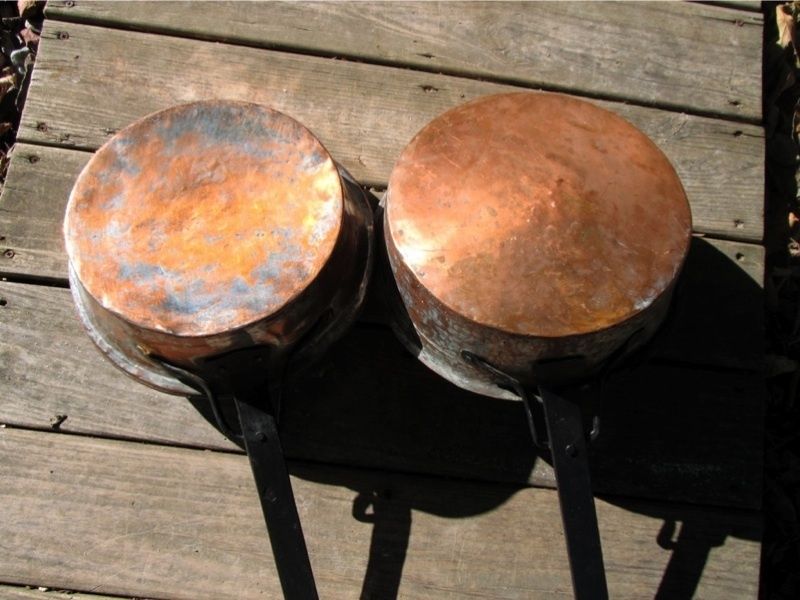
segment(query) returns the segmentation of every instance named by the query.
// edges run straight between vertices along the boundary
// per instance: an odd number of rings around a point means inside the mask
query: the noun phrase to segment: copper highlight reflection
[[[64,224],[67,253],[78,280],[98,304],[134,326],[181,336],[206,336],[244,326],[279,311],[309,286],[329,259],[340,233],[343,216],[342,186],[336,165],[317,139],[296,121],[268,108],[243,103],[210,102],[185,105],[154,114],[126,128],[99,150],[81,174],[72,191]]]
[[[394,268],[413,273],[414,285],[422,288],[447,309],[474,323],[513,334],[554,338],[588,333],[611,327],[648,308],[673,282],[687,253],[691,229],[691,216],[684,190],[669,160],[646,136],[622,118],[589,103],[558,94],[522,93],[485,97],[456,108],[435,119],[414,138],[401,155],[390,178],[386,212],[387,244]]]

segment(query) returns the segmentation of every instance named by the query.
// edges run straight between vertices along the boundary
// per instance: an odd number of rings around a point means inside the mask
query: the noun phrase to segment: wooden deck
[[[43,595],[27,585],[78,591],[81,600],[112,596],[181,599],[261,599],[281,596],[246,457],[209,423],[207,406],[148,390],[108,365],[80,327],[67,287],[60,225],[69,190],[92,151],[131,120],[176,103],[205,98],[243,99],[271,105],[306,123],[354,176],[379,194],[400,151],[418,129],[443,110],[480,95],[513,89],[553,89],[588,98],[624,116],[649,134],[676,165],[691,201],[695,232],[677,318],[650,365],[611,381],[602,436],[593,447],[592,476],[612,598],[754,598],[758,591],[763,424],[763,252],[764,132],[761,113],[762,16],[748,3],[722,6],[684,3],[607,4],[265,3],[113,3],[49,0],[44,32],[7,181],[0,200],[0,498],[0,598],[35,599]],[[321,598],[540,598],[572,596],[551,465],[532,451],[520,404],[487,399],[456,390],[401,351],[375,302],[320,368],[290,388],[281,427]]]

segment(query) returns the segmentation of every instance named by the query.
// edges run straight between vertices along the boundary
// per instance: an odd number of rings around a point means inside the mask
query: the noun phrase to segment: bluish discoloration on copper
[[[112,196],[106,201],[102,205],[103,209],[109,211],[113,211],[117,210],[121,208],[125,199],[124,195],[121,192]]]
[[[127,154],[128,148],[133,144],[132,140],[118,138],[120,139],[114,139],[108,143],[108,151],[112,158],[111,168],[106,171],[99,172],[97,176],[102,183],[106,184],[112,181],[121,174],[132,177],[138,176],[141,172],[140,168],[135,162],[131,160]]]
[[[303,170],[308,171],[313,171],[319,168],[325,160],[325,157],[320,152],[316,150],[302,157],[299,167]]]
[[[165,310],[192,316],[202,319],[204,312],[213,307],[218,311],[225,308],[236,308],[231,297],[223,298],[214,290],[209,290],[205,281],[196,280],[186,285],[170,285],[172,279],[166,278],[166,296],[161,305]]]
[[[88,334],[96,346],[113,364],[132,377],[160,391],[183,395],[193,395],[195,391],[179,382],[169,373],[147,357],[137,346],[136,336],[129,330],[124,329],[124,323],[102,309],[98,303],[87,293],[70,265],[69,271],[70,289],[77,308],[78,315]]]
[[[263,107],[234,103],[232,109],[215,110],[214,103],[198,103],[161,112],[127,128],[92,158],[73,189],[65,220],[65,238],[73,276],[85,293],[75,296],[93,339],[113,362],[133,376],[157,388],[185,394],[182,384],[164,385],[164,372],[146,356],[157,355],[191,368],[203,357],[255,344],[286,349],[303,337],[322,312],[333,308],[336,316],[317,335],[303,355],[314,356],[351,321],[362,300],[371,261],[371,216],[368,204],[357,186],[344,194],[338,169],[320,144],[299,123]],[[173,127],[167,144],[155,131],[157,123],[181,119],[183,110],[194,115],[242,117],[239,141],[235,140],[236,126]],[[251,133],[272,131],[260,140]]]
[[[342,190],[336,167],[321,145],[304,128],[285,116],[262,107],[236,103],[199,103],[161,112],[120,132],[94,157],[75,185],[65,225],[68,248],[82,282],[110,308],[145,326],[186,335],[200,335],[250,322],[280,309],[315,277],[336,242],[343,215]],[[108,286],[96,265],[104,260],[117,267],[127,285]],[[251,301],[237,307],[220,296],[229,293],[235,280],[234,297],[246,282]],[[89,246],[79,241],[100,232],[100,243]],[[134,266],[149,277],[128,277]]]
[[[282,114],[273,112],[255,121],[252,117],[252,105],[236,104],[211,104],[199,103],[188,107],[175,119],[166,113],[162,113],[162,119],[158,120],[153,129],[153,134],[162,140],[168,153],[181,153],[187,150],[179,144],[182,137],[188,134],[197,134],[199,138],[199,150],[213,149],[228,144],[235,146],[246,153],[262,159],[274,158],[275,153],[264,146],[263,141],[268,140],[282,146],[298,142],[303,136],[303,131],[293,127],[287,127]],[[242,130],[243,121],[247,124],[249,139],[243,139]]]
[[[157,277],[168,275],[162,266],[143,263],[139,263],[131,264],[123,263],[119,265],[117,276],[122,279],[135,279],[140,281],[151,280]]]

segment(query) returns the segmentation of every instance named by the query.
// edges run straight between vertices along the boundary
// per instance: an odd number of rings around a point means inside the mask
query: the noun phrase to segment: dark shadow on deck
[[[353,518],[374,525],[368,568],[362,590],[362,598],[395,598],[398,590],[415,510],[456,519],[487,512],[504,503],[526,482],[550,485],[541,469],[550,458],[536,454],[520,403],[490,399],[460,390],[434,374],[407,353],[379,318],[356,326],[332,348],[323,362],[287,387],[280,431],[289,458],[380,470],[380,483],[374,485],[335,469],[300,467],[293,471],[297,476],[355,490]],[[608,495],[605,501],[664,520],[662,531],[653,542],[672,554],[657,595],[661,598],[692,598],[701,578],[710,551],[731,536],[758,540],[761,532],[754,527],[736,528],[731,512],[699,507],[691,503],[758,509],[761,491],[763,386],[759,374],[738,369],[700,368],[681,362],[682,346],[690,357],[707,347],[712,365],[714,349],[731,345],[746,310],[761,304],[761,288],[729,258],[701,239],[694,239],[685,270],[683,298],[671,328],[658,342],[660,349],[649,363],[610,380],[603,406],[603,428],[599,440],[590,448],[594,492]],[[435,475],[430,484],[438,493],[404,497],[392,488],[393,472]],[[445,477],[499,482],[468,498],[450,491]],[[213,422],[203,402],[195,401],[197,408]],[[627,496],[661,501],[657,503],[620,499]]]

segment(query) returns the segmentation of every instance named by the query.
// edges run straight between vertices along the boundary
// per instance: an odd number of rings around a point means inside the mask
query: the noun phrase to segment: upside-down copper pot
[[[652,338],[667,314],[676,281],[690,245],[691,216],[685,192],[673,167],[654,143],[627,121],[590,103],[559,94],[519,93],[484,97],[447,111],[424,127],[405,148],[393,169],[384,201],[383,229],[388,260],[398,295],[387,285],[395,332],[423,363],[455,385],[491,397],[523,400],[534,443],[549,450],[557,484],[574,594],[578,600],[606,600],[608,594],[587,458],[587,434],[581,405],[599,399],[604,374]]]
[[[302,355],[294,363],[306,363],[347,327],[363,301],[371,264],[372,215],[364,194],[315,137],[296,120],[266,107],[247,103],[212,101],[181,105],[145,117],[120,131],[94,155],[75,182],[67,208],[64,229],[71,285],[80,316],[92,339],[113,363],[138,380],[163,391],[184,395],[193,392],[163,362],[194,370],[214,355],[257,346],[266,349],[272,363],[286,358],[287,352]]]
[[[282,587],[286,598],[317,598],[316,587],[278,435],[281,381],[287,373],[314,360],[351,323],[364,299],[372,261],[372,211],[363,192],[343,168],[339,167],[312,133],[292,118],[262,105],[211,100],[178,106],[147,116],[117,133],[93,156],[76,181],[67,206],[64,228],[71,286],[80,317],[93,341],[116,366],[145,384],[173,394],[205,396],[222,432],[244,444],[251,464]],[[240,434],[229,426],[220,405],[221,397],[235,405]]]
[[[655,144],[627,121],[588,102],[552,93],[514,93],[481,98],[446,112],[423,128],[403,151],[392,172],[385,199],[384,234],[389,260],[403,303],[394,326],[426,365],[458,386],[495,398],[517,398],[513,392],[500,388],[486,370],[464,359],[463,351],[478,357],[527,384],[537,384],[541,378],[557,382],[591,375],[624,346],[626,352],[635,350],[653,335],[667,312],[674,286],[689,247],[692,214],[676,171]]]

